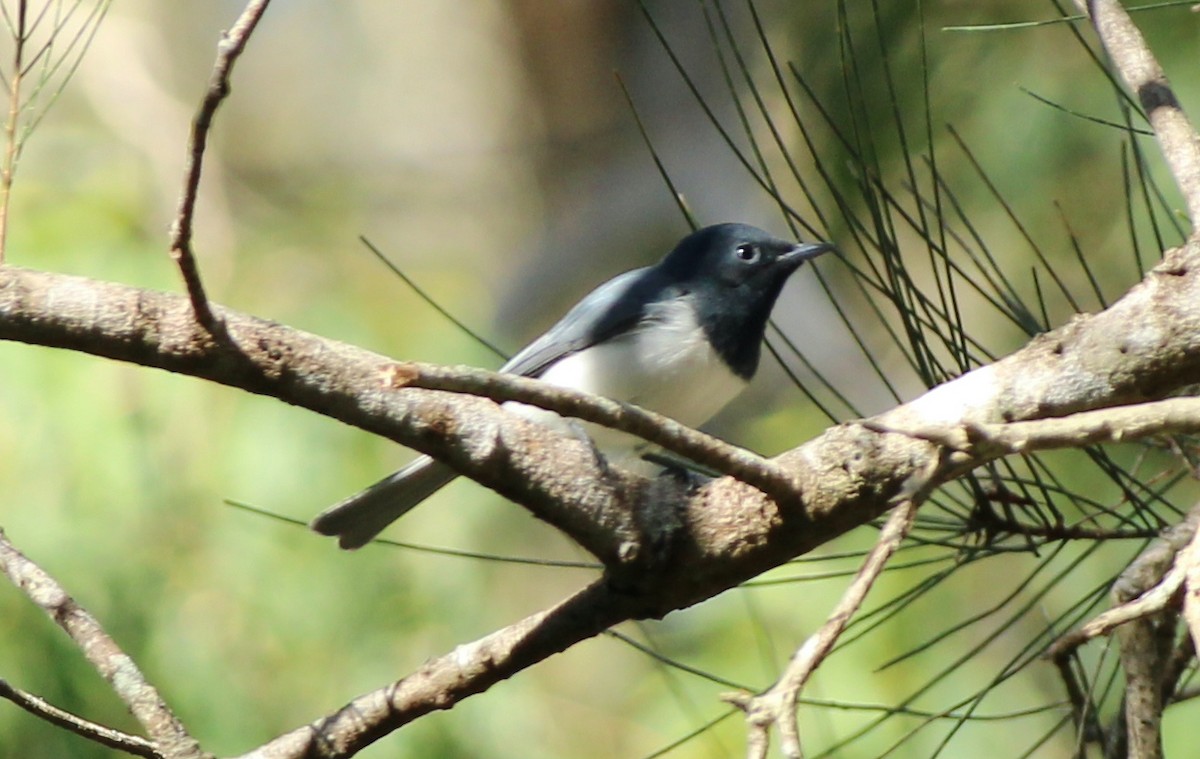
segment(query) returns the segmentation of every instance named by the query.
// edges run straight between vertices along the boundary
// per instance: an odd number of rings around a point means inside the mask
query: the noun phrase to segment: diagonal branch
[[[600,580],[553,607],[429,661],[410,676],[358,697],[335,712],[311,724],[280,736],[239,759],[294,759],[312,757],[332,758],[351,756],[380,737],[432,711],[449,709],[462,699],[482,691],[533,664],[539,662],[630,617],[632,597],[611,588],[604,580]]]
[[[1110,58],[1132,92],[1136,94],[1154,131],[1167,164],[1184,197],[1194,230],[1200,218],[1200,144],[1195,131],[1174,94],[1162,69],[1154,57],[1141,33],[1118,0],[1076,0],[1076,5],[1089,16]]]
[[[149,759],[164,759],[164,755],[155,748],[154,744],[141,737],[129,734],[91,722],[54,706],[42,699],[13,686],[5,680],[0,679],[0,698],[5,698],[26,711],[52,724],[109,748]]]
[[[791,474],[763,457],[696,430],[657,413],[632,405],[523,377],[464,367],[451,368],[413,362],[395,364],[392,383],[393,387],[416,387],[475,395],[501,402],[514,400],[632,434],[669,451],[752,485],[781,503],[799,499],[799,484]]]
[[[193,122],[188,148],[182,192],[176,217],[171,229],[170,252],[181,272],[196,319],[212,335],[218,335],[219,327],[204,290],[191,244],[195,209],[208,134],[217,108],[230,92],[230,77],[232,69],[265,10],[270,0],[250,0],[243,12],[218,45],[218,53],[204,98]]]
[[[98,621],[76,603],[60,584],[12,545],[4,534],[0,531],[0,570],[72,638],[92,666],[102,675],[147,732],[159,750],[172,759],[203,759],[207,756],[168,707],[157,691],[146,679],[133,661],[102,628]]]
[[[1166,530],[1132,561],[1113,585],[1111,596],[1117,605],[1099,615],[1081,627],[1062,636],[1047,649],[1045,656],[1053,660],[1062,674],[1075,709],[1077,723],[1094,719],[1094,708],[1086,715],[1082,706],[1088,704],[1072,679],[1070,659],[1077,648],[1095,637],[1116,631],[1126,681],[1124,707],[1113,735],[1114,746],[1127,745],[1130,756],[1153,757],[1161,755],[1160,725],[1164,701],[1174,687],[1174,675],[1170,674],[1170,646],[1175,625],[1163,614],[1177,605],[1180,589],[1183,585],[1200,518],[1199,502],[1189,512],[1183,521]]]
[[[73,349],[191,375],[284,400],[419,449],[524,506],[569,535],[611,567],[646,568],[659,562],[667,545],[676,567],[655,573],[634,572],[630,582],[653,585],[645,613],[655,615],[707,598],[879,515],[939,454],[939,445],[902,435],[876,433],[857,423],[838,426],[773,461],[799,484],[804,503],[779,503],[729,477],[692,492],[601,466],[587,445],[509,415],[487,400],[436,391],[391,387],[395,363],[375,354],[221,308],[231,340],[217,342],[195,324],[186,301],[169,295],[79,278],[0,267],[0,338]],[[1152,400],[1200,379],[1200,244],[1173,250],[1126,296],[1101,313],[1077,317],[1064,327],[1040,336],[1009,357],[966,374],[872,420],[886,430],[962,424],[985,425],[1062,416],[1091,409]],[[939,477],[952,479],[988,459],[961,455]],[[647,524],[664,527],[660,542],[644,542]]]
[[[854,579],[825,623],[802,644],[793,655],[783,674],[769,689],[759,695],[733,694],[724,698],[745,711],[750,730],[747,755],[752,759],[766,759],[771,725],[777,726],[781,736],[781,752],[789,759],[799,759],[803,756],[797,721],[797,705],[801,691],[818,666],[829,654],[854,614],[861,606],[868,592],[883,571],[888,561],[911,530],[920,502],[919,498],[910,498],[897,505],[889,517],[875,545],[865,558]]]
[[[1182,564],[1176,564],[1157,584],[1134,598],[1103,612],[1078,629],[1060,637],[1047,650],[1045,654],[1048,658],[1059,660],[1069,655],[1079,646],[1099,636],[1106,635],[1122,625],[1161,612],[1177,602],[1179,591],[1184,584],[1185,568]]]

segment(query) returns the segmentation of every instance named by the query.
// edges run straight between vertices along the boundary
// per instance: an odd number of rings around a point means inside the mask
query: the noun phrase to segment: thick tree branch
[[[92,666],[102,675],[150,736],[155,746],[163,755],[172,759],[206,759],[207,755],[200,748],[155,689],[145,678],[133,661],[102,628],[98,621],[76,603],[60,584],[13,546],[0,530],[0,570],[72,638]]]
[[[82,278],[0,267],[0,337],[84,352],[194,376],[255,393],[269,395],[438,456],[476,480],[529,507],[536,515],[559,527],[608,564],[632,559],[629,544],[636,548],[642,531],[630,506],[645,481],[602,466],[588,445],[505,413],[494,402],[462,395],[422,390],[392,390],[389,378],[394,362],[371,352],[213,306],[225,326],[226,336],[218,341],[195,322],[186,298]]]

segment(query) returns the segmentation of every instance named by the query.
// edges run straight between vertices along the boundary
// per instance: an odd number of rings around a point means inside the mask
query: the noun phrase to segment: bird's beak
[[[833,244],[824,242],[816,243],[798,243],[792,244],[790,249],[781,253],[776,260],[780,263],[787,263],[797,266],[806,261],[810,260],[835,249]]]

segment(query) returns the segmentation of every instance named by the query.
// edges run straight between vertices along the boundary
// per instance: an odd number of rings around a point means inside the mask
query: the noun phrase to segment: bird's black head
[[[658,265],[659,272],[679,293],[692,298],[698,319],[715,349],[736,373],[748,379],[756,371],[767,321],[786,280],[804,262],[832,249],[828,243],[802,244],[774,238],[763,230],[747,225],[726,223],[703,228],[686,237]]]

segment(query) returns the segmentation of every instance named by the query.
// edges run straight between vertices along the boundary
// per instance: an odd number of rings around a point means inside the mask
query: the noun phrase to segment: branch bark
[[[506,414],[493,402],[463,395],[394,385],[395,364],[375,354],[208,304],[188,243],[206,122],[224,94],[228,69],[240,48],[236,36],[218,60],[210,108],[202,108],[174,242],[191,300],[81,278],[0,267],[0,339],[64,348],[199,377],[301,406],[436,456],[563,530],[607,564],[605,577],[557,606],[440,657],[409,676],[357,699],[322,720],[282,736],[248,757],[345,756],[426,712],[443,709],[626,618],[655,617],[706,599],[877,517],[899,498],[949,480],[1029,443],[998,445],[1009,425],[1159,399],[1182,386],[1200,382],[1200,254],[1195,242],[1166,254],[1165,261],[1115,305],[1098,315],[1081,316],[995,364],[973,371],[871,421],[841,425],[764,465],[756,461],[737,476],[752,481],[755,466],[768,476],[758,489],[730,476],[693,489],[665,478],[652,482],[607,469],[584,444]],[[1195,220],[1200,217],[1200,145],[1139,34],[1114,0],[1085,2],[1112,59],[1144,106]],[[156,739],[187,749],[191,741],[151,689],[152,702],[130,702]],[[97,628],[49,578],[18,576],[27,588],[49,587],[55,595],[42,605],[78,629]],[[107,648],[93,661],[120,692],[127,670],[118,653]],[[946,452],[943,440],[892,430],[964,429],[969,445]],[[245,12],[260,14],[266,0],[255,0]],[[18,553],[5,559],[20,566]]]
[[[266,9],[270,0],[250,0],[245,9],[218,45],[218,52],[204,98],[193,122],[189,140],[183,186],[176,218],[171,226],[170,253],[181,273],[196,319],[210,334],[219,335],[220,326],[211,309],[200,275],[191,244],[195,209],[208,135],[216,110],[230,92],[230,78],[233,67]]]
[[[164,755],[155,748],[153,743],[141,737],[127,734],[86,720],[59,708],[32,694],[17,688],[0,678],[0,697],[4,698],[37,717],[109,748],[149,759],[165,759]]]
[[[601,579],[555,606],[431,660],[409,676],[356,698],[332,714],[273,740],[238,759],[282,759],[350,756],[379,738],[432,711],[443,710],[580,641],[597,635],[612,625],[630,618],[635,600]]]
[[[667,477],[651,482],[600,465],[589,446],[508,414],[491,401],[440,391],[391,387],[394,363],[374,353],[217,307],[230,339],[218,341],[197,325],[185,298],[69,276],[0,267],[0,338],[76,350],[185,374],[279,398],[440,457],[456,469],[521,504],[573,537],[608,565],[603,591],[586,591],[571,602],[572,613],[552,617],[573,632],[538,633],[539,616],[513,640],[521,655],[503,655],[507,665],[497,670],[487,663],[497,656],[494,637],[441,659],[438,678],[407,678],[383,690],[402,688],[415,703],[432,699],[441,708],[560,650],[565,641],[585,639],[620,619],[659,617],[717,594],[876,517],[906,493],[957,477],[988,459],[959,452],[944,457],[938,444],[903,434],[873,431],[864,423],[844,423],[772,461],[798,482],[804,502],[777,503],[746,483],[727,476],[690,490]],[[868,422],[878,430],[1010,423],[1152,400],[1200,378],[1200,249],[1196,244],[1169,251],[1163,263],[1106,312],[1078,317],[1000,361],[967,374]],[[388,719],[354,730],[373,737],[398,724]],[[344,729],[347,717],[333,716],[321,734]],[[434,693],[448,680],[456,683],[449,696]],[[362,713],[357,700],[348,713]]]
[[[802,689],[820,664],[829,654],[892,556],[911,530],[922,497],[915,497],[897,505],[886,522],[876,543],[863,562],[854,579],[825,623],[796,650],[783,674],[769,689],[758,695],[732,694],[723,698],[744,711],[750,731],[747,754],[748,759],[766,759],[769,742],[769,730],[773,724],[779,728],[782,754],[789,759],[801,759],[803,754],[797,719],[797,706]]]
[[[157,750],[170,759],[210,759],[169,708],[157,691],[145,678],[131,658],[125,654],[94,617],[78,605],[58,582],[13,546],[0,531],[0,570],[71,637],[91,664],[105,679],[150,736]]]
[[[1130,90],[1136,95],[1152,127],[1168,166],[1185,199],[1194,230],[1200,215],[1200,140],[1172,90],[1164,72],[1151,51],[1140,31],[1117,0],[1076,0],[1076,5],[1089,16],[1110,59]]]

